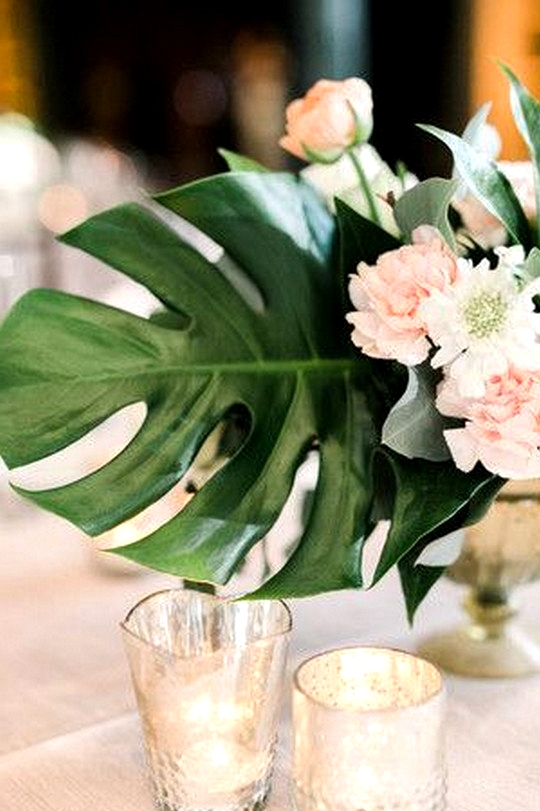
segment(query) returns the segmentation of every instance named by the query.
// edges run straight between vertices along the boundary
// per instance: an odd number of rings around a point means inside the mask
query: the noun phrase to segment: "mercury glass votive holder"
[[[403,651],[379,647],[350,647],[320,653],[300,664],[294,675],[293,694],[293,786],[295,807],[300,811],[443,811],[446,807],[446,762],[444,732],[446,705],[446,689],[440,671],[428,661]]]
[[[165,811],[248,811],[264,806],[270,789],[281,715],[291,622],[289,608],[281,601],[245,601],[221,598],[204,592],[180,588],[173,588],[150,595],[136,605],[120,624],[141,722],[152,789],[156,808]]]

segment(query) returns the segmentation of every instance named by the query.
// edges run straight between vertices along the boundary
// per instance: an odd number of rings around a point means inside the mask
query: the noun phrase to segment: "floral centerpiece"
[[[227,171],[156,195],[148,204],[128,203],[101,212],[59,237],[64,243],[91,254],[149,289],[163,304],[149,319],[57,290],[33,289],[18,301],[0,328],[0,453],[10,469],[40,459],[70,445],[124,406],[141,401],[147,407],[144,423],[124,450],[94,473],[62,487],[20,493],[96,536],[141,512],[166,494],[186,474],[207,438],[221,425],[225,461],[178,513],[146,536],[114,551],[142,565],[193,580],[226,584],[277,520],[293,488],[296,473],[309,452],[318,455],[318,475],[301,534],[282,566],[247,596],[289,598],[363,586],[362,555],[367,539],[382,518],[390,525],[370,586],[397,565],[409,620],[445,567],[426,564],[426,551],[436,541],[482,517],[507,479],[540,475],[540,353],[538,195],[540,105],[506,67],[516,122],[531,152],[530,173],[536,184],[536,196],[527,198],[493,150],[486,104],[460,136],[425,124],[426,136],[442,139],[455,159],[452,177],[420,180],[400,166],[393,172],[369,142],[373,121],[372,91],[364,79],[322,80],[289,106],[282,147],[307,164],[297,172],[271,172],[246,157],[223,150]],[[172,215],[220,245],[222,254],[214,261],[170,223]]]

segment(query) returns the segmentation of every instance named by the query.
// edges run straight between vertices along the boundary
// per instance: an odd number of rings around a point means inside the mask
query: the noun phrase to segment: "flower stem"
[[[374,196],[361,163],[354,151],[351,148],[348,153],[355,169],[368,206],[370,220],[382,228],[382,224],[376,204]]]

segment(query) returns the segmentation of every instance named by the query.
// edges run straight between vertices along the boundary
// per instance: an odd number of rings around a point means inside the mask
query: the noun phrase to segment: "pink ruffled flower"
[[[436,400],[436,406],[443,415],[466,419],[462,428],[448,429],[443,433],[457,468],[467,473],[479,462],[489,471],[505,478],[524,479],[540,476],[540,372],[523,370],[512,367],[504,375],[494,376],[487,382],[485,395],[480,398],[464,398],[460,396],[456,381],[448,376],[440,385]]]
[[[368,140],[373,126],[372,111],[373,105],[371,87],[362,78],[350,78],[341,81],[322,79],[316,82],[303,98],[295,99],[286,108],[286,133],[279,141],[280,146],[300,159],[312,162],[330,163],[338,159],[346,149],[358,143]]]
[[[427,358],[431,345],[427,337],[426,326],[420,312],[420,305],[435,290],[444,291],[457,281],[459,273],[457,258],[434,229],[420,227],[413,235],[413,243],[382,254],[373,267],[362,262],[358,265],[357,273],[350,276],[349,295],[355,310],[346,314],[346,319],[354,328],[350,339],[367,355],[378,358],[393,359],[410,366],[420,363]]]

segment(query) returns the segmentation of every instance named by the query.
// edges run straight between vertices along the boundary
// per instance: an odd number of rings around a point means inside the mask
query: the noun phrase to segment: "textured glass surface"
[[[156,806],[163,811],[198,811],[216,809],[223,811],[245,811],[263,806],[269,790],[283,697],[283,688],[291,620],[287,607],[279,601],[258,601],[234,602],[196,591],[174,589],[150,595],[131,611],[122,625],[123,635],[141,720]]]
[[[293,700],[294,758],[293,768],[295,804],[299,811],[442,811],[446,808],[446,784],[444,726],[446,695],[440,672],[425,660],[404,652],[382,648],[359,647],[325,652],[303,663],[296,671]]]
[[[483,519],[466,529],[460,554],[454,563],[446,569],[445,574],[449,579],[469,587],[463,598],[464,622],[456,627],[445,630],[431,636],[422,642],[419,652],[444,670],[468,676],[490,678],[503,678],[524,676],[540,672],[540,646],[536,634],[521,626],[519,619],[519,595],[515,593],[519,586],[540,578],[540,480],[511,480],[504,485]]]
[[[483,519],[465,530],[465,537],[461,552],[455,563],[446,570],[446,575],[457,582],[464,583],[491,594],[499,594],[540,577],[540,480],[518,480],[505,483]]]

